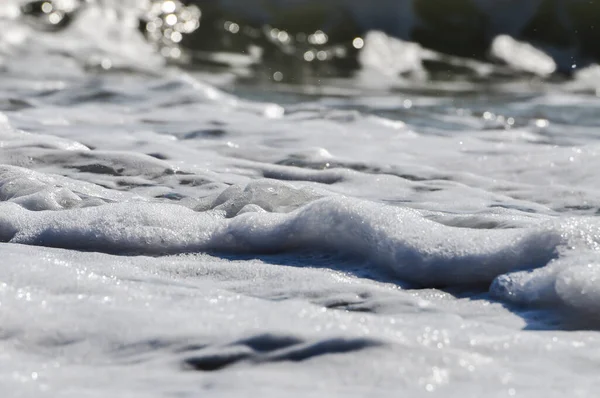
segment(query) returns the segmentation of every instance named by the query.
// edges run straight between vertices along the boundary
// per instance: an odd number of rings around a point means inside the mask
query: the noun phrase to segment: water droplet
[[[165,17],[165,23],[170,26],[172,26],[176,24],[178,20],[177,16],[174,14],[170,14]]]
[[[48,17],[49,22],[56,25],[56,24],[60,23],[63,18],[62,17],[59,13],[55,12],[52,12]]]
[[[183,37],[181,33],[176,31],[171,34],[171,40],[175,43],[179,43],[182,39]]]
[[[47,2],[44,2],[41,6],[42,11],[47,14],[49,14],[53,11],[53,7],[51,3]]]
[[[105,58],[101,60],[100,65],[104,70],[108,70],[112,68],[112,61],[110,60],[111,59]]]
[[[176,5],[174,1],[169,0],[162,3],[161,9],[162,11],[163,12],[167,14],[172,13],[176,10]]]
[[[352,44],[354,48],[358,49],[362,49],[364,46],[364,41],[362,38],[358,37],[357,37],[353,40]]]

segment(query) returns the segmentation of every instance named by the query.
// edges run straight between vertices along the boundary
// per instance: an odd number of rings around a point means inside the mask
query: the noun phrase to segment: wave
[[[141,8],[137,2],[126,3],[70,0],[36,0],[24,2],[20,8],[23,15],[38,28],[54,31],[68,28],[86,8],[97,6],[113,7],[123,14],[135,14],[140,32],[166,58],[179,64],[198,65],[258,65],[278,68],[270,77],[277,81],[294,81],[304,74],[343,75],[373,63],[373,57],[360,56],[364,49],[381,47],[381,40],[374,39],[371,33],[378,32],[396,40],[404,50],[409,42],[418,46],[417,67],[392,69],[396,74],[427,70],[432,77],[445,78],[463,74],[481,76],[482,67],[477,62],[493,69],[492,77],[521,72],[544,76],[555,74],[566,75],[598,62],[600,55],[597,44],[600,39],[600,31],[595,27],[600,18],[600,2],[577,0],[545,0],[511,1],[456,0],[450,1],[428,0],[374,1],[367,3],[352,0],[329,2],[310,0],[285,1],[281,0],[261,1],[155,0],[144,2]],[[398,51],[398,47],[386,45],[374,52],[393,52],[397,60],[407,55],[405,50]],[[134,23],[130,20],[123,23],[123,30]],[[485,78],[490,76],[490,71],[482,73]]]
[[[0,171],[0,240],[6,242],[120,254],[159,255],[209,251],[233,254],[266,254],[305,251],[331,253],[363,262],[366,273],[373,272],[421,287],[444,287],[489,283],[492,296],[507,302],[532,305],[566,306],[582,313],[598,316],[600,312],[596,299],[600,291],[594,282],[600,273],[597,258],[600,223],[594,218],[551,219],[516,228],[482,228],[475,225],[454,227],[431,220],[416,210],[364,201],[335,195],[322,197],[313,191],[270,180],[256,180],[244,186],[234,186],[205,201],[204,205],[191,208],[178,204],[160,203],[108,190],[91,184],[11,166],[1,166]]]
[[[176,202],[149,198],[131,192],[105,188],[96,184],[4,164],[0,169],[0,240],[4,242],[119,254],[163,255],[207,251],[228,254],[261,254],[307,252],[332,253],[362,263],[366,273],[374,272],[417,287],[444,287],[477,284],[489,285],[492,296],[510,303],[561,306],[595,317],[600,313],[596,298],[600,292],[593,282],[600,272],[597,262],[600,231],[600,224],[595,217],[554,217],[519,218],[511,213],[499,214],[493,222],[484,214],[435,216],[429,212],[367,201],[276,180],[258,179],[245,184],[235,184],[197,200]],[[107,174],[119,178],[130,175],[140,179],[160,179],[166,176],[178,177],[167,163],[149,156],[132,153],[98,152],[76,143],[48,136],[29,135],[5,126],[1,139],[4,147],[39,157],[39,148],[53,148],[52,163],[78,166],[80,173]],[[99,158],[120,169],[118,173],[101,167],[81,169],[78,157],[92,163]],[[284,179],[286,170],[279,169],[279,178]]]
[[[16,131],[2,121],[0,132],[4,150],[0,175],[0,241],[111,253],[160,255],[204,251],[227,253],[287,253],[310,250],[335,253],[361,261],[363,267],[421,287],[454,286],[468,284],[487,284],[492,295],[507,302],[537,305],[560,304],[577,311],[597,313],[597,289],[589,282],[597,276],[595,261],[600,226],[594,217],[554,217],[558,211],[572,209],[567,188],[549,187],[556,196],[553,206],[537,185],[528,187],[477,182],[492,192],[476,197],[489,208],[498,205],[521,212],[459,214],[468,204],[442,215],[405,206],[364,201],[362,183],[353,173],[377,174],[377,178],[398,177],[396,188],[403,191],[405,181],[427,180],[433,172],[413,164],[414,173],[336,158],[323,149],[282,155],[278,146],[276,155],[261,151],[248,155],[242,169],[258,178],[250,183],[241,176],[227,180],[217,170],[204,176],[189,175],[170,164],[154,145],[152,155],[129,152],[100,151],[74,141]],[[13,33],[0,40],[0,64],[11,73],[36,75],[37,71],[22,65],[44,54],[44,77],[65,76],[72,82],[81,70],[65,68],[65,59],[96,60],[96,68],[135,67],[157,78],[138,99],[139,87],[106,87],[96,81],[64,90],[48,87],[37,88],[31,103],[9,103],[14,107],[35,107],[35,99],[45,95],[50,104],[67,105],[91,103],[109,98],[111,103],[139,101],[142,109],[169,108],[177,91],[176,104],[183,109],[186,102],[212,103],[205,116],[209,125],[217,109],[236,109],[246,138],[254,132],[246,125],[255,117],[282,118],[285,109],[278,105],[245,101],[181,74],[175,79],[163,78],[168,71],[160,61],[189,51],[189,62],[200,62],[193,52],[214,53],[262,45],[261,63],[268,68],[270,46],[274,62],[285,63],[285,56],[304,65],[332,61],[335,68],[344,68],[328,58],[339,45],[352,46],[359,67],[379,70],[384,76],[443,73],[450,65],[455,76],[466,70],[468,75],[491,76],[514,75],[518,70],[547,77],[560,70],[554,55],[533,39],[523,43],[514,26],[524,26],[524,22],[514,21],[489,34],[493,51],[508,61],[502,66],[480,60],[478,55],[440,49],[407,30],[410,40],[374,14],[383,11],[371,4],[345,2],[344,21],[355,21],[346,36],[334,34],[334,25],[326,22],[335,16],[329,5],[296,9],[289,4],[260,14],[260,8],[224,2],[202,3],[152,2],[143,9],[127,2],[119,6],[107,2],[51,2],[19,4],[33,26],[57,25],[51,34],[38,35],[22,23],[24,16],[5,5],[0,13],[3,31]],[[572,149],[554,148],[552,154],[529,155],[531,165],[546,165],[548,158],[569,159],[563,179],[588,178],[578,165],[572,165]],[[409,187],[435,193],[444,181],[465,193],[461,181],[476,177],[454,173],[453,179],[437,175],[435,184]],[[221,134],[218,126],[162,137],[161,143]],[[409,137],[403,123],[373,116],[365,122],[382,124]],[[351,195],[323,188],[356,177]],[[312,110],[290,107],[286,122],[292,125]],[[460,14],[427,9],[434,26],[447,26],[438,19]],[[317,116],[321,120],[332,119],[341,123],[357,115],[341,112]],[[259,33],[252,41],[226,41],[244,31]],[[416,1],[401,18],[416,27]],[[541,179],[525,166],[513,170],[524,179]],[[181,37],[156,26],[158,19],[180,31]],[[390,10],[410,3],[399,2],[382,7],[388,19],[394,14]],[[272,156],[270,165],[252,163],[254,158]],[[366,124],[370,141],[378,134],[373,124]],[[164,192],[171,183],[181,189],[175,196]],[[546,179],[559,178],[558,171],[543,171]],[[195,186],[194,197],[183,197],[188,186]],[[477,2],[481,10],[495,10],[490,4]],[[297,20],[310,25],[282,28]],[[102,109],[94,109],[91,118],[102,118]],[[521,215],[533,208],[536,216],[529,219]],[[505,197],[509,189],[516,190],[515,199]],[[552,106],[549,118],[562,116]],[[290,39],[306,36],[302,46]],[[147,35],[145,42],[136,30],[141,27]],[[147,34],[161,32],[158,42]],[[596,207],[578,209],[587,215]],[[60,5],[65,13],[53,18]],[[470,7],[458,8],[468,17]],[[490,171],[489,178],[505,178]],[[53,68],[51,55],[60,58]],[[236,119],[230,112],[222,120]],[[191,24],[177,27],[181,19]],[[307,182],[300,185],[280,180]],[[586,191],[581,197],[596,198]],[[526,139],[542,140],[533,134]],[[260,135],[267,135],[261,123]],[[194,126],[201,124],[195,114]],[[121,9],[121,15],[108,12]]]

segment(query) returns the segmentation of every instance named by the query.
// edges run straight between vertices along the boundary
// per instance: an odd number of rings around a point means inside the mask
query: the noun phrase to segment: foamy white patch
[[[498,35],[492,42],[490,51],[492,56],[496,57],[505,62],[513,68],[533,73],[542,76],[548,76],[555,72],[557,67],[552,57],[537,49],[528,43],[519,42],[508,35]]]
[[[455,222],[447,219],[446,225],[426,219],[416,211],[355,200],[332,197],[321,200],[315,191],[294,189],[286,184],[258,180],[244,188],[232,187],[213,199],[207,198],[197,213],[183,206],[159,203],[94,203],[93,207],[76,206],[81,199],[72,191],[46,181],[20,177],[32,173],[16,168],[6,168],[1,183],[3,197],[20,205],[3,204],[1,236],[4,241],[95,251],[157,254],[216,250],[233,253],[266,253],[306,250],[342,253],[367,261],[367,265],[403,280],[426,286],[455,285],[489,282],[497,276],[515,269],[542,267],[568,246],[595,248],[598,225],[590,221],[568,223],[564,225],[536,224],[528,228],[479,229],[487,224],[461,224],[459,228],[446,226]],[[38,212],[30,210],[55,210],[73,208],[57,212]],[[583,225],[589,231],[581,233]]]
[[[229,76],[188,74],[152,63],[153,52],[133,32],[113,31],[125,19],[104,13],[94,2],[78,24],[55,36],[31,36],[32,29],[5,17],[0,25],[0,110],[0,245],[3,261],[0,270],[0,385],[7,396],[189,396],[206,394],[240,396],[254,390],[265,396],[334,396],[397,395],[399,389],[411,396],[593,396],[599,343],[597,332],[562,332],[564,328],[597,327],[599,222],[597,115],[600,99],[578,93],[517,91],[518,95],[482,90],[444,96],[442,83],[426,91],[334,96],[266,93],[257,88],[242,87],[250,101],[214,85],[230,86]],[[108,57],[115,65],[149,73],[92,73],[81,65]],[[450,65],[479,68],[450,58]]]
[[[0,147],[7,149],[25,148],[34,146],[62,150],[73,150],[86,151],[90,149],[77,142],[61,139],[55,136],[44,135],[40,134],[31,134],[24,131],[14,129],[9,123],[5,114],[0,113]]]
[[[408,42],[388,36],[383,32],[375,31],[371,31],[364,37],[364,47],[359,54],[359,60],[363,68],[368,68],[373,69],[381,73],[385,76],[398,78],[402,74],[411,72],[418,73],[424,73],[422,65],[422,59],[426,51],[418,44]]]
[[[557,389],[574,382],[581,396],[593,390],[594,368],[583,364],[596,359],[597,334],[586,332],[535,333],[520,330],[524,322],[501,306],[483,301],[457,300],[445,293],[428,290],[413,292],[324,269],[285,267],[265,261],[233,261],[202,255],[156,258],[119,256],[2,244],[4,266],[0,267],[4,356],[0,356],[0,378],[6,391],[29,397],[83,395],[162,396],[172,394],[202,394],[241,395],[260,385],[260,391],[270,397],[287,390],[293,397],[316,393],[334,396],[363,395],[375,391],[384,396],[396,394],[398,387],[414,396],[428,395],[453,396],[489,394],[500,397],[515,394],[531,396],[541,393],[558,397]],[[561,368],[551,365],[560,360]]]
[[[520,304],[543,306],[560,309],[571,314],[577,326],[592,327],[597,327],[600,317],[600,307],[598,303],[600,292],[598,285],[598,280],[600,269],[598,265],[598,242],[593,242],[591,246],[594,250],[581,249],[565,253],[559,258],[551,262],[545,267],[531,271],[523,271],[501,276],[495,280],[491,288],[492,294],[504,300]],[[584,225],[578,225],[579,229],[586,229]],[[587,237],[588,242],[595,238]],[[593,236],[597,236],[597,229]]]

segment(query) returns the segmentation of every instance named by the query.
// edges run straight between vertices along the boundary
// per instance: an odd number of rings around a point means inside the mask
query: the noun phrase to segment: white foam
[[[431,286],[488,282],[498,275],[517,268],[542,266],[552,258],[557,247],[564,243],[559,231],[532,228],[483,230],[450,227],[426,219],[415,210],[376,204],[348,198],[332,197],[321,199],[310,191],[297,190],[283,183],[257,180],[244,188],[229,188],[213,201],[205,212],[196,212],[179,205],[127,202],[53,212],[32,212],[10,203],[2,203],[1,234],[4,241],[95,251],[149,253],[170,253],[215,250],[230,252],[268,253],[295,250],[317,250],[334,251],[371,261],[372,265],[403,280]],[[69,207],[80,198],[64,188],[45,189],[43,182],[13,177],[19,170],[12,168],[0,182],[4,196],[35,210]],[[249,205],[269,212],[249,211]],[[56,198],[58,194],[71,195],[67,197]],[[62,201],[68,203],[61,207],[57,202]]]
[[[537,49],[528,43],[519,42],[507,35],[498,35],[492,42],[490,51],[493,57],[497,57],[516,69],[522,70],[542,76],[548,76],[555,72],[557,67],[552,57]]]
[[[415,43],[406,42],[402,40],[391,37],[382,32],[376,31],[371,31],[364,37],[364,47],[359,54],[359,60],[363,68],[375,69],[380,73],[389,78],[398,78],[403,74],[411,72],[414,73],[424,73],[422,63],[422,59],[426,52],[422,47]]]
[[[548,266],[532,271],[526,271],[500,276],[492,286],[491,291],[499,298],[520,304],[543,306],[554,308],[562,308],[566,311],[570,312],[578,325],[596,327],[600,318],[600,306],[597,301],[600,293],[597,282],[600,270],[597,261],[597,251],[579,251],[566,253],[558,259],[551,262]]]
[[[8,355],[0,356],[0,374],[4,387],[26,396],[68,396],[73,389],[88,396],[100,396],[105,393],[158,396],[178,391],[203,392],[209,387],[198,386],[199,380],[210,382],[210,391],[237,396],[258,383],[266,395],[274,395],[286,388],[305,393],[308,385],[314,391],[337,395],[372,391],[374,378],[381,393],[392,394],[399,386],[414,395],[431,394],[431,389],[444,394],[476,394],[491,390],[506,393],[509,388],[518,388],[522,394],[543,390],[552,395],[552,387],[539,382],[548,375],[517,373],[506,376],[514,365],[504,357],[518,358],[524,367],[533,365],[541,358],[560,359],[563,364],[574,364],[589,354],[584,345],[594,344],[594,336],[579,334],[576,338],[585,348],[573,348],[567,334],[532,334],[514,330],[515,336],[507,336],[507,325],[518,328],[520,323],[500,306],[490,306],[424,291],[416,295],[397,289],[322,270],[284,267],[259,261],[226,261],[210,256],[184,256],[161,259],[142,257],[121,257],[4,244],[3,249],[4,266],[0,269],[3,330],[3,352]],[[586,378],[593,374],[593,368],[566,367],[560,370],[548,366],[546,370],[557,377],[567,377],[585,389]],[[182,371],[182,363],[194,360],[210,364],[210,357],[225,359],[225,369],[214,372]],[[326,310],[317,303],[361,305],[366,309],[386,309],[380,314]],[[331,354],[310,347],[329,347]],[[234,360],[242,352],[246,360]],[[259,293],[270,300],[252,297]],[[306,359],[284,360],[287,356]],[[490,317],[504,325],[490,323]],[[542,348],[550,344],[552,353]]]
[[[449,95],[443,83],[401,92],[376,92],[367,77],[365,90],[337,90],[338,96],[279,93],[268,99],[262,88],[242,87],[261,101],[243,99],[226,91],[234,81],[231,75],[188,73],[165,68],[135,33],[114,31],[120,20],[102,13],[95,2],[77,25],[58,35],[33,36],[29,27],[0,15],[0,108],[0,251],[0,384],[5,395],[38,396],[242,396],[251,391],[266,396],[396,396],[400,390],[411,396],[594,396],[599,343],[597,332],[561,332],[562,328],[597,327],[599,315],[597,279],[600,224],[594,215],[599,210],[597,121],[598,98],[580,94],[596,83],[573,83],[568,94],[551,85],[539,90],[523,84],[473,93],[472,83]],[[136,72],[91,73],[83,65],[105,57]],[[401,42],[413,62],[431,53]],[[400,44],[381,36],[380,52]]]

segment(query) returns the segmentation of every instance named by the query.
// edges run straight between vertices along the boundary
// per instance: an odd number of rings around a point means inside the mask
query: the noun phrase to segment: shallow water
[[[133,1],[88,3],[65,29],[42,33],[39,20],[22,20],[17,1],[0,4],[0,246],[4,260],[0,270],[0,384],[7,397],[262,395],[273,396],[397,396],[592,396],[597,388],[595,364],[600,358],[600,286],[600,236],[598,176],[599,76],[596,65],[578,69],[570,79],[522,68],[528,59],[538,66],[545,55],[521,42],[511,42],[515,62],[502,65],[470,59],[468,73],[437,74],[425,61],[443,58],[446,67],[466,62],[375,31],[365,35],[357,71],[313,71],[291,81],[287,61],[246,66],[175,65],[138,31],[137,19],[144,8]]]

